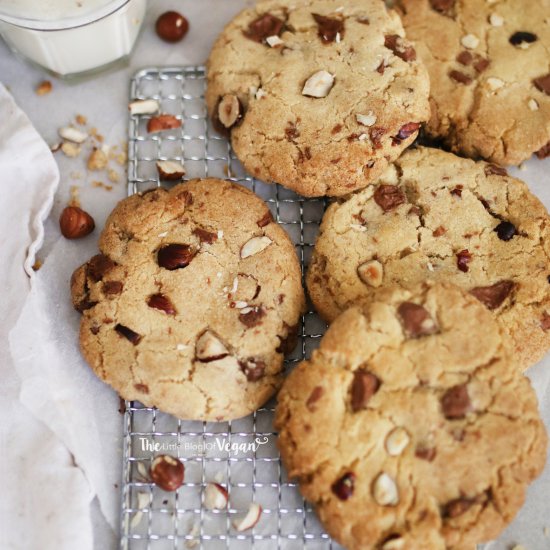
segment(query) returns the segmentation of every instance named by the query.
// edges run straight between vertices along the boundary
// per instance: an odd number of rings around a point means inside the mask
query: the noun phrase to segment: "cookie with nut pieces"
[[[429,84],[426,70],[417,57],[414,45],[406,39],[399,17],[379,0],[264,0],[243,11],[228,24],[214,45],[208,62],[206,102],[215,127],[222,132],[230,133],[233,149],[249,173],[266,181],[279,183],[305,196],[342,195],[363,187],[374,178],[416,138],[420,125],[429,118],[428,92]]]
[[[545,464],[547,436],[537,408],[537,399],[528,379],[521,375],[508,350],[508,336],[487,309],[464,290],[447,283],[424,284],[411,289],[382,289],[359,307],[351,307],[334,321],[309,361],[302,362],[285,381],[278,397],[275,425],[279,433],[278,444],[289,475],[297,479],[303,496],[312,503],[328,533],[349,550],[462,550],[496,537],[510,523],[523,503],[527,485],[540,474]],[[483,326],[483,338],[471,337]]]
[[[109,217],[99,242],[100,253],[74,272],[71,283],[72,300],[77,310],[81,311],[80,342],[82,353],[96,374],[126,399],[139,401],[185,419],[204,420],[226,420],[245,416],[266,402],[278,389],[281,381],[284,355],[294,347],[297,326],[304,304],[300,268],[293,244],[283,229],[275,222],[266,204],[250,190],[233,183],[214,179],[204,179],[134,195],[120,202]]]
[[[408,37],[415,41],[419,56],[427,66],[430,75],[432,116],[426,128],[431,136],[442,139],[453,150],[474,158],[482,158],[501,164],[519,164],[535,153],[541,158],[550,155],[550,71],[548,61],[550,46],[550,0],[531,0],[525,3],[514,0],[501,0],[497,2],[478,0],[399,0],[403,15],[403,21]]]
[[[492,311],[512,343],[523,369],[541,359],[550,346],[550,218],[545,208],[522,181],[508,176],[501,167],[483,162],[477,162],[435,149],[418,148],[407,151],[372,185],[343,202],[331,205],[325,213],[307,274],[307,286],[314,305],[321,315],[329,321],[358,300],[373,293],[377,288],[395,285],[408,286],[427,280],[450,281],[466,289]]]

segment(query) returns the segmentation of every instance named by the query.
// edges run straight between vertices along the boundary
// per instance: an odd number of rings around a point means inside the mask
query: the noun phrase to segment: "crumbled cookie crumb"
[[[69,206],[73,206],[80,207],[80,200],[79,195],[80,189],[77,185],[74,185],[70,186],[70,195]]]
[[[112,187],[114,186],[108,185],[100,181],[92,181],[92,187],[97,188],[102,188],[108,191],[110,191],[114,188]]]
[[[120,180],[120,174],[115,170],[111,168],[109,168],[107,172],[109,181],[113,183],[118,183]]]
[[[88,160],[87,165],[88,170],[93,171],[103,170],[107,166],[108,162],[108,158],[106,154],[100,149],[94,147],[92,151]]]
[[[47,80],[44,80],[46,81],[42,81],[37,87],[36,90],[36,94],[40,96],[46,95],[50,93],[52,93],[51,92],[53,88],[51,81]]]
[[[105,140],[104,139],[103,135],[99,134],[97,128],[93,127],[92,127],[89,132],[92,137],[96,140],[101,143]]]
[[[74,158],[79,156],[81,152],[81,147],[78,145],[71,142],[64,142],[61,146],[61,150],[66,156],[70,158]]]

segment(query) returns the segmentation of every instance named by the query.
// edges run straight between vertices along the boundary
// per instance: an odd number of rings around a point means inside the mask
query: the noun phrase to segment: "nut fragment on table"
[[[397,486],[394,480],[387,473],[383,472],[378,475],[373,484],[373,495],[376,502],[382,506],[394,506],[398,504],[399,500],[399,496]]]
[[[177,161],[163,160],[156,163],[158,173],[161,180],[172,181],[176,181],[181,180],[185,173],[185,168],[181,163]]]
[[[184,478],[184,466],[181,461],[169,455],[158,455],[153,461],[150,470],[150,475],[153,482],[160,488],[166,491],[175,491],[182,485]]]
[[[68,126],[70,127],[63,127],[58,130],[59,135],[65,140],[78,144],[82,143],[88,138],[88,134],[76,128]]]
[[[232,523],[237,531],[242,532],[252,528],[257,524],[261,516],[262,512],[262,508],[258,503],[251,503],[247,513],[244,517]]]
[[[199,524],[195,522],[190,529],[188,533],[188,536],[193,537],[197,537],[200,533],[200,529]],[[200,544],[200,540],[196,538],[191,538],[193,539],[188,539],[186,542],[186,546],[187,548],[192,549],[196,547]]]
[[[138,479],[139,481],[144,482],[150,482],[150,479],[149,474],[143,462],[137,462],[137,468],[139,476],[141,476],[141,479]]]
[[[88,160],[87,165],[88,170],[94,171],[103,170],[107,166],[108,162],[108,158],[106,154],[101,149],[94,147],[92,151]]]
[[[148,493],[142,491],[137,493],[137,510],[130,522],[130,527],[134,528],[138,526],[142,520],[143,514],[142,510],[146,508],[149,503],[150,498]]]
[[[150,133],[154,133],[178,128],[182,126],[182,122],[173,115],[169,114],[161,114],[151,118],[148,122],[147,127],[147,131]]]
[[[59,222],[61,232],[66,239],[76,239],[84,237],[91,233],[95,227],[95,223],[92,217],[87,212],[76,206],[67,206],[62,212]]]
[[[36,90],[36,94],[40,96],[48,94],[52,91],[53,87],[51,81],[46,80],[42,82],[37,86]]]
[[[218,509],[223,509],[227,508],[228,502],[228,492],[223,486],[218,483],[208,483],[205,489],[204,496],[204,503],[207,509],[211,510]]]
[[[159,111],[160,107],[158,101],[151,99],[146,100],[138,100],[134,101],[129,104],[129,110],[132,115],[153,114]]]

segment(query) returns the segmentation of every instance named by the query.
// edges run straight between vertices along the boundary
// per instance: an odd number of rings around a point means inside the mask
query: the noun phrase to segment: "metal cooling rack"
[[[207,550],[224,548],[237,549],[325,550],[340,548],[323,530],[312,509],[300,496],[296,484],[289,481],[280,461],[273,425],[274,400],[248,417],[232,422],[212,423],[182,421],[136,402],[127,402],[124,417],[124,450],[121,529],[121,548],[125,550],[153,550],[199,548]],[[161,112],[173,114],[184,121],[181,129],[149,135],[145,129],[149,116],[130,116],[128,154],[129,159],[128,194],[160,186],[156,166],[156,160],[177,160],[185,164],[188,179],[208,176],[229,179],[250,188],[266,201],[276,219],[287,231],[295,244],[303,272],[308,262],[325,206],[325,199],[305,199],[282,187],[266,184],[248,175],[234,155],[227,140],[214,131],[208,119],[204,100],[205,68],[198,67],[150,68],[138,72],[131,81],[131,99],[156,99],[161,104]],[[179,456],[185,467],[185,483],[176,493],[166,493],[144,478],[154,455],[165,453]],[[301,321],[298,346],[286,361],[286,369],[308,356],[317,345],[326,327],[309,306]],[[227,487],[230,495],[230,506],[227,511],[209,511],[202,506],[204,488],[208,482],[217,482]],[[238,533],[232,525],[233,520],[245,514],[253,499],[263,507],[262,517],[253,530]],[[265,442],[254,449],[220,450],[219,444],[251,444],[257,439]]]

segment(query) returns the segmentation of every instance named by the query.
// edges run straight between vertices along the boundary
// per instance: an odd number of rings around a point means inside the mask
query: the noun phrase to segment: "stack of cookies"
[[[207,108],[217,131],[229,136],[233,149],[251,176],[285,186],[306,197],[338,197],[326,210],[305,280],[314,308],[330,325],[318,349],[283,381],[282,368],[305,305],[300,268],[292,243],[260,198],[234,183],[214,179],[196,180],[130,197],[115,207],[100,238],[100,253],[75,272],[72,281],[73,302],[82,315],[80,339],[83,354],[96,373],[123,396],[192,420],[230,420],[253,412],[280,389],[276,420],[282,459],[304,495],[314,505],[327,531],[348,549],[463,550],[499,535],[523,504],[526,488],[545,466],[547,439],[534,392],[523,371],[541,359],[550,347],[550,219],[545,208],[524,183],[508,175],[504,165],[550,154],[550,43],[550,0],[535,0],[526,7],[512,1],[401,0],[393,11],[380,0],[263,0],[231,21],[214,45],[208,64]],[[437,142],[448,151],[413,144],[422,130],[425,145]]]

